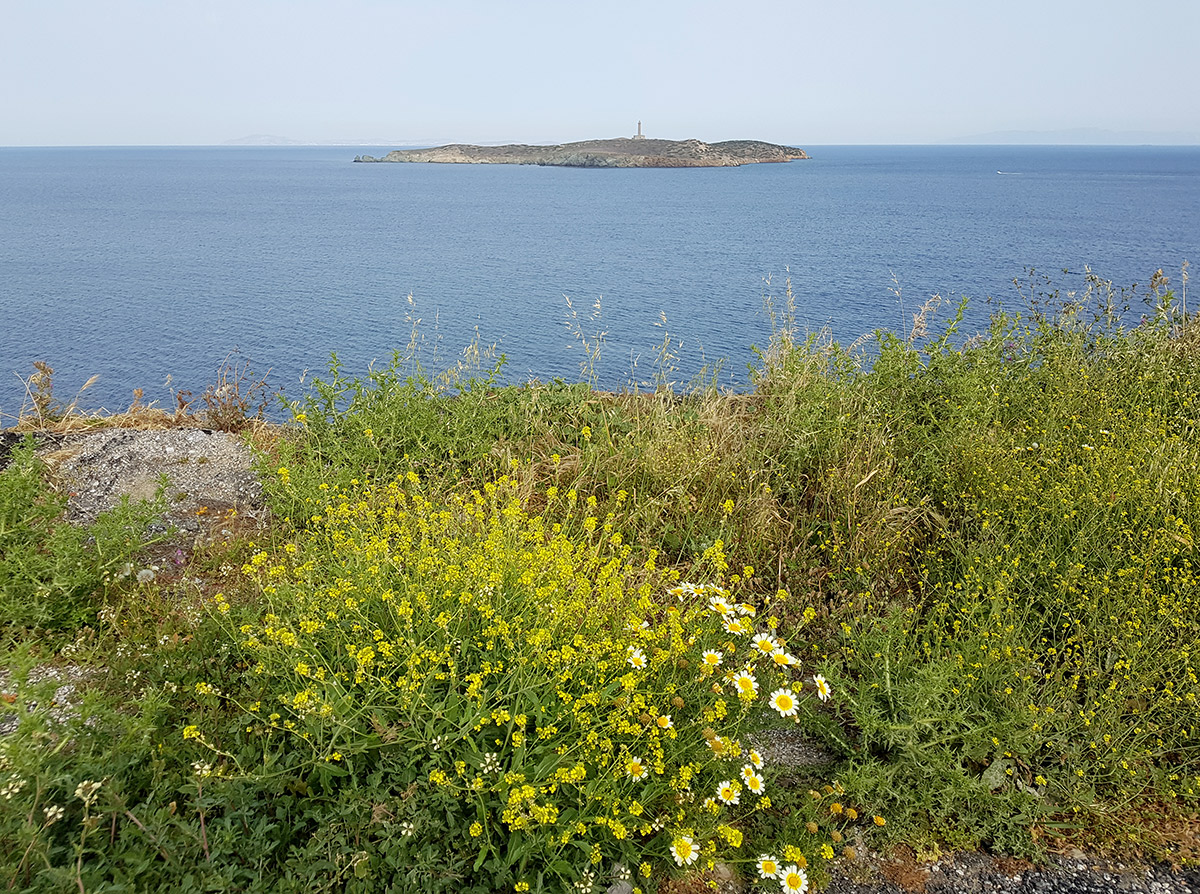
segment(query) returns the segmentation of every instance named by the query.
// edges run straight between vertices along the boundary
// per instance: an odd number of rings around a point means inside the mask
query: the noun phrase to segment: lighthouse
[[[642,140],[647,139],[642,132],[642,123],[639,119],[638,124],[638,129],[637,134],[630,139],[638,140]]]

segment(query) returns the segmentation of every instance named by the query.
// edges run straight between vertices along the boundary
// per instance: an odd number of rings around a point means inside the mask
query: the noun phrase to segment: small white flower
[[[762,757],[759,751],[755,749],[751,749],[748,754],[748,758],[753,767],[758,769],[762,769],[764,762]]]
[[[702,661],[706,666],[714,668],[720,665],[723,659],[723,653],[718,650],[708,650],[702,653]]]
[[[748,631],[748,624],[741,619],[725,616],[722,623],[723,629],[728,633],[736,635],[742,635]]]
[[[823,701],[827,701],[831,696],[832,690],[830,685],[822,675],[818,674],[812,678],[816,686],[819,698]]]
[[[12,774],[5,786],[0,791],[0,797],[6,800],[10,800],[25,787],[26,781],[16,774]]]
[[[795,864],[791,864],[783,869],[779,877],[781,884],[782,891],[788,894],[805,894],[808,889],[808,880],[805,870],[798,868]]]
[[[798,703],[796,695],[791,689],[785,687],[778,689],[770,695],[770,704],[781,716],[786,717],[795,716],[798,708]]]
[[[78,784],[75,792],[75,796],[89,805],[101,787],[102,783],[90,780],[86,780]]]
[[[644,669],[647,665],[647,659],[645,653],[639,648],[630,645],[629,650],[628,661],[629,665],[635,669]]]
[[[699,855],[699,849],[694,843],[690,836],[680,836],[675,838],[670,848],[670,851],[678,866],[690,865],[695,862]]]
[[[722,596],[713,596],[710,601],[710,609],[714,612],[724,617],[731,615],[734,611],[734,607]]]
[[[778,666],[785,667],[790,666],[794,666],[799,663],[796,658],[781,649],[774,652],[771,656],[773,662]]]
[[[47,826],[61,820],[65,813],[64,807],[57,805],[48,805],[44,809],[45,822]]]
[[[410,821],[404,821],[399,826],[399,832],[402,837],[411,837],[414,833],[415,829],[414,824]]]
[[[212,766],[209,762],[197,761],[192,763],[192,770],[197,776],[202,778],[210,776],[212,773]]]
[[[761,855],[758,859],[757,864],[760,877],[764,879],[771,878],[776,878],[779,876],[780,868],[777,858],[769,855]]]
[[[747,670],[742,670],[734,676],[732,681],[737,689],[739,698],[752,701],[757,694],[759,689],[759,685],[754,675]]]
[[[763,655],[769,656],[781,649],[780,644],[776,641],[774,637],[766,633],[762,633],[755,636],[752,641],[752,645],[755,650]]]
[[[500,771],[499,755],[497,753],[489,752],[484,755],[481,770],[484,774],[494,774]]]
[[[743,775],[743,781],[747,790],[755,795],[762,795],[764,790],[764,780],[761,775],[752,772],[748,775]]]
[[[716,798],[723,803],[729,805],[735,805],[739,803],[741,787],[737,782],[727,780],[719,783],[717,789]]]

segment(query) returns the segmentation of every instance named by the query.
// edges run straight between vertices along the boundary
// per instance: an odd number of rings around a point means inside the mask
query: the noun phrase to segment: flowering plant
[[[301,550],[276,560],[262,554],[248,564],[271,608],[258,623],[230,627],[259,698],[245,701],[243,723],[262,732],[265,748],[303,752],[307,785],[323,797],[342,798],[367,790],[374,824],[364,819],[362,871],[409,865],[410,882],[429,888],[487,878],[492,886],[519,885],[521,890],[574,886],[583,889],[636,868],[639,883],[658,868],[712,864],[716,858],[749,863],[731,813],[769,806],[759,754],[747,746],[747,734],[767,721],[766,692],[779,715],[790,716],[803,682],[797,663],[771,633],[757,631],[754,606],[737,602],[722,585],[727,564],[719,540],[703,555],[710,585],[682,583],[649,560],[637,568],[629,563],[630,550],[587,503],[571,500],[557,525],[527,511],[508,476],[439,505],[423,497],[417,474],[356,493],[337,491],[317,515]]]

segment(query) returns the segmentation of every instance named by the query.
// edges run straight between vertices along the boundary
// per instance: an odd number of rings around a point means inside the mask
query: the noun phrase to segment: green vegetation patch
[[[106,584],[111,541],[67,529],[26,454],[4,476],[5,535],[21,545],[2,554],[14,673],[0,708],[0,835],[20,845],[0,855],[0,875],[19,888],[239,890],[591,890],[625,877],[646,892],[730,866],[764,890],[818,885],[864,849],[901,841],[930,856],[947,847],[980,847],[1031,858],[1067,844],[1186,863],[1198,860],[1191,823],[1200,800],[1196,655],[1200,618],[1195,522],[1200,513],[1200,341],[1192,321],[1157,277],[1142,324],[1128,328],[1101,286],[1019,316],[995,312],[988,332],[958,341],[962,312],[932,339],[915,330],[848,349],[823,336],[795,339],[785,308],[748,393],[606,393],[564,382],[500,386],[499,369],[433,378],[401,359],[360,379],[338,366],[288,407],[290,422],[260,458],[274,525],[204,551],[205,577]],[[72,717],[46,711],[54,689],[31,672],[51,626],[73,640],[59,654],[92,674]],[[816,767],[771,766],[756,739],[772,727],[821,746],[830,760]],[[57,614],[17,589],[32,581],[68,581],[93,568]],[[95,543],[104,563],[77,561]]]

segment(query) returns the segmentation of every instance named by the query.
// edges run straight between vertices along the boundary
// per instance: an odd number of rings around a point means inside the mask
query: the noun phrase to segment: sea
[[[1054,147],[806,146],[810,160],[732,168],[606,170],[492,165],[354,164],[357,154],[383,155],[390,147],[0,148],[0,423],[9,424],[27,400],[26,383],[36,361],[50,364],[55,397],[87,409],[124,410],[140,388],[143,401],[173,407],[180,391],[198,396],[232,362],[289,399],[301,397],[336,355],[345,375],[360,375],[412,353],[430,375],[452,367],[475,345],[503,360],[502,380],[585,380],[605,388],[647,387],[665,380],[682,388],[699,378],[732,389],[747,388],[789,290],[798,331],[850,344],[879,331],[906,332],[916,311],[935,295],[943,299],[934,326],[944,325],[964,296],[969,304],[958,338],[982,329],[996,309],[1018,311],[1040,295],[1081,289],[1089,272],[1121,288],[1143,287],[1160,267],[1179,292],[1182,263],[1200,259],[1200,147]]]

